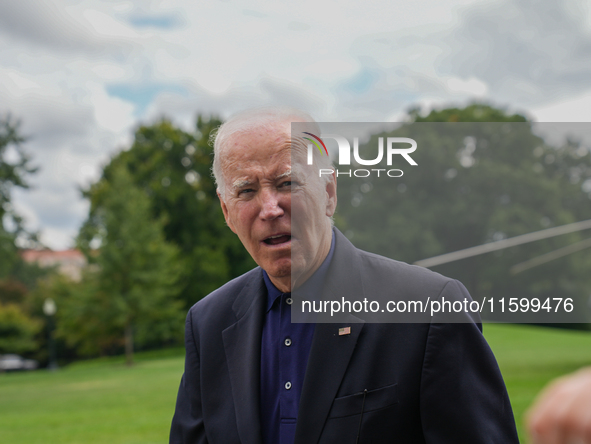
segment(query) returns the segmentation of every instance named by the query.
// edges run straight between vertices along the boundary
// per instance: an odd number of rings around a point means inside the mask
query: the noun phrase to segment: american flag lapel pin
[[[351,327],[349,326],[350,327],[345,327],[339,328],[339,336],[346,335],[352,334],[351,333]]]

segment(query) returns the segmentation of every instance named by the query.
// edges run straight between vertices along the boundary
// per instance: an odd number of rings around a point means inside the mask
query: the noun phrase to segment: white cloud
[[[591,90],[582,95],[548,104],[543,106],[532,108],[530,112],[538,122],[591,122]]]
[[[483,81],[489,86],[490,93],[497,99],[530,107],[561,100],[566,95],[575,95],[590,87],[591,67],[588,62],[591,55],[591,29],[589,25],[589,8],[585,2],[569,0],[549,1],[517,0],[501,0],[467,8],[461,12],[459,26],[438,36],[441,43],[451,49],[441,63],[442,73],[455,75],[464,78],[474,77]]]
[[[109,64],[105,63],[106,64],[90,65],[89,69],[101,79],[106,81],[123,80],[126,76],[127,70],[122,67],[112,63]]]
[[[16,2],[1,2],[0,7],[0,28],[3,34],[26,43],[51,48],[71,50],[95,51],[97,42],[90,33],[88,33],[80,23],[67,12],[67,5],[63,2],[40,2],[33,0],[20,0]]]
[[[96,122],[103,129],[113,133],[120,134],[133,126],[135,121],[133,116],[135,105],[120,99],[109,96],[101,84],[89,84],[87,86],[90,92],[90,100],[94,109]]]
[[[378,121],[403,119],[405,108],[415,104],[431,107],[447,103],[465,103],[476,98],[488,98],[499,103],[530,109],[537,120],[590,120],[591,93],[589,59],[591,52],[590,15],[574,1],[539,2],[531,0],[455,1],[420,0],[396,5],[384,0],[361,4],[353,0],[342,0],[337,8],[316,0],[304,0],[297,5],[252,1],[246,9],[234,2],[193,3],[179,0],[51,0],[45,1],[23,0],[0,3],[0,113],[9,112],[23,120],[23,132],[31,137],[25,146],[41,169],[32,179],[34,190],[15,192],[15,206],[53,247],[67,246],[86,216],[87,204],[80,196],[77,187],[99,177],[101,165],[116,151],[130,144],[137,118],[149,122],[165,114],[190,130],[197,112],[227,115],[248,107],[282,103],[305,108],[322,121]],[[142,97],[108,94],[114,84],[120,88],[165,85],[145,105],[138,102]]]
[[[474,97],[485,97],[488,93],[488,87],[486,83],[474,77],[470,77],[470,78],[466,80],[460,78],[454,77],[445,80],[445,84],[451,93],[456,93],[467,94]]]
[[[5,79],[5,83],[11,81],[13,85],[8,85],[11,89],[19,94],[27,94],[33,90],[37,90],[37,92],[41,90],[41,86],[36,82],[27,77],[15,70],[9,70],[4,71],[5,76],[9,79]]]
[[[140,35],[127,25],[103,12],[93,9],[85,9],[82,13],[82,15],[88,22],[94,31],[102,36],[106,36],[119,37],[127,39],[137,39]]]

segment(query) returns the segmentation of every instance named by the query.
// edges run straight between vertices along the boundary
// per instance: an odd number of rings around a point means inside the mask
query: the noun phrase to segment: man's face
[[[321,264],[330,249],[331,235],[331,225],[328,217],[333,215],[336,205],[336,183],[333,177],[328,183],[311,172],[298,167],[292,171],[290,122],[279,122],[268,128],[256,127],[245,133],[237,133],[231,136],[220,154],[221,164],[225,187],[225,195],[220,197],[221,205],[227,224],[237,235],[256,263],[266,271],[274,284],[282,291],[291,291],[291,286],[303,283]],[[292,209],[298,218],[298,227],[292,227]],[[292,275],[296,281],[291,283]]]

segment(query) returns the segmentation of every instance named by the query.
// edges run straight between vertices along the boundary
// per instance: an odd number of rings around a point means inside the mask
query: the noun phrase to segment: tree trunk
[[[125,328],[125,344],[126,366],[133,366],[133,330],[131,324],[127,324]]]

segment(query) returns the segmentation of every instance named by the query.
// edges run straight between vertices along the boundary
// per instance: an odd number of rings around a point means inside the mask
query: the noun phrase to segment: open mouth
[[[281,235],[277,235],[271,236],[262,241],[268,245],[277,245],[286,243],[290,241],[291,239],[291,235],[283,234]]]

